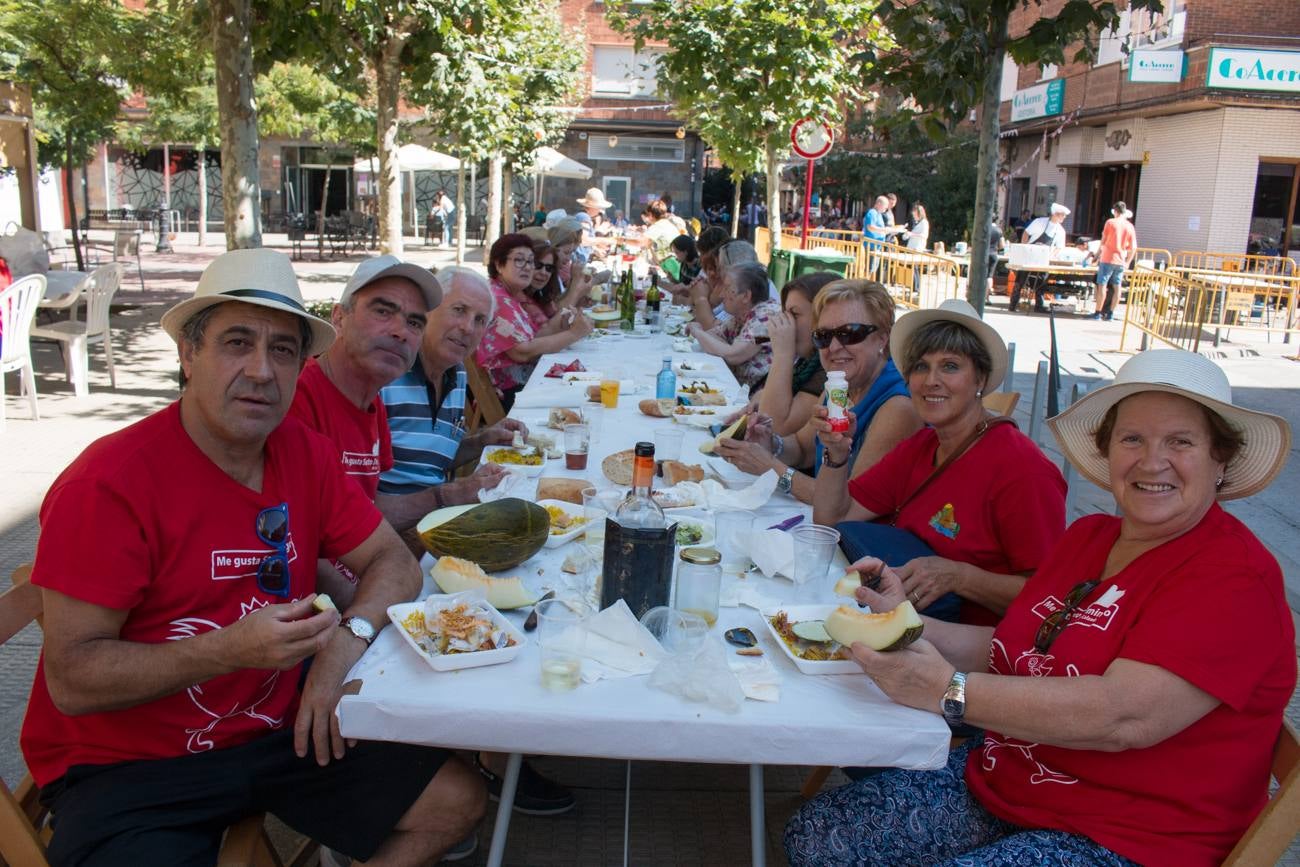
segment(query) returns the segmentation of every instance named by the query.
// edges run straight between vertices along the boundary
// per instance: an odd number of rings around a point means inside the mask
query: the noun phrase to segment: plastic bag
[[[717,640],[706,640],[697,653],[680,653],[671,655],[657,666],[648,678],[650,686],[695,702],[703,702],[729,713],[737,713],[745,699],[743,689],[729,665],[724,648]]]

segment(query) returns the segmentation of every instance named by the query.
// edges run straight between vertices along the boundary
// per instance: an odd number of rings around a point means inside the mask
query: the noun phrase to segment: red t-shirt
[[[1103,264],[1127,265],[1129,257],[1136,250],[1137,244],[1134,225],[1126,219],[1115,216],[1105,223],[1100,243],[1098,261]]]
[[[995,632],[990,651],[990,672],[1006,676],[1100,676],[1117,657],[1159,666],[1218,698],[1222,704],[1187,729],[1150,748],[1113,752],[1067,749],[1023,742],[988,731],[982,751],[972,752],[965,775],[971,791],[991,813],[1023,826],[1054,828],[1079,833],[1143,865],[1218,865],[1266,802],[1273,746],[1296,680],[1294,629],[1278,564],[1246,527],[1216,504],[1193,530],[1146,553],[1092,592],[1044,657],[1032,649],[1040,623],[1080,581],[1097,577],[1119,532],[1120,518],[1100,515],[1079,519],[1016,599]]]
[[[1064,532],[1066,483],[1058,469],[1044,456],[1038,446],[1008,423],[993,426],[976,444],[950,464],[929,486],[903,508],[895,525],[916,535],[940,557],[970,564],[1000,575],[1035,571]],[[849,494],[870,512],[887,518],[932,473],[938,440],[933,428],[924,428],[898,445],[848,485]],[[1000,619],[993,611],[968,600],[962,600],[961,622],[992,625]]]
[[[290,415],[298,418],[310,428],[324,435],[335,444],[344,472],[356,480],[372,502],[377,493],[381,473],[392,469],[394,462],[385,406],[377,396],[369,409],[358,409],[327,377],[314,358],[308,361],[300,375]]]
[[[315,590],[317,557],[345,555],[366,540],[382,520],[377,510],[337,468],[335,453],[326,439],[287,418],[266,441],[262,492],[255,492],[232,479],[199,450],[181,425],[179,402],[91,445],[61,474],[47,494],[40,512],[41,529],[32,583],[96,605],[129,612],[120,632],[121,640],[149,643],[180,640],[232,624],[257,608],[305,596]],[[299,670],[239,670],[162,698],[122,710],[69,717],[55,708],[46,687],[41,657],[20,739],[24,755],[35,781],[42,786],[62,776],[69,766],[177,756],[237,745],[292,723],[297,709]],[[284,599],[259,590],[256,569],[272,550],[255,532],[259,511],[287,502],[289,522],[290,595]]]

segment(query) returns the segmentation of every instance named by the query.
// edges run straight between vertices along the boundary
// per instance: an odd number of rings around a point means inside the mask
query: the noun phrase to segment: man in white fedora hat
[[[593,187],[588,189],[583,197],[575,201],[584,209],[573,216],[582,226],[582,238],[575,254],[577,259],[584,264],[594,258],[600,259],[607,253],[613,242],[610,236],[614,228],[605,211],[613,206],[600,189]]]
[[[176,340],[187,384],[178,402],[89,446],[55,482],[44,500],[33,582],[42,588],[47,631],[21,739],[25,759],[56,819],[48,856],[51,864],[214,863],[224,827],[246,816],[269,811],[314,840],[357,859],[416,864],[436,859],[475,827],[485,807],[484,786],[470,769],[445,750],[374,742],[345,745],[334,714],[344,677],[374,637],[349,624],[383,624],[388,605],[415,597],[420,587],[420,570],[376,508],[344,473],[329,442],[286,415],[304,359],[331,346],[335,329],[305,311],[291,264],[282,253],[260,249],[222,253],[205,270],[192,297],[165,313],[162,328]],[[316,599],[316,563],[319,556],[337,557],[360,577],[357,592],[342,614]],[[315,657],[305,679],[300,664]]]

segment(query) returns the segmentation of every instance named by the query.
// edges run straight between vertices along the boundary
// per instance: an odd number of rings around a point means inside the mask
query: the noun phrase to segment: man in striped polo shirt
[[[444,294],[443,302],[429,314],[416,363],[408,372],[380,390],[392,438],[393,467],[380,475],[379,498],[398,496],[421,515],[443,506],[475,502],[480,489],[496,487],[506,471],[496,464],[484,464],[468,477],[451,480],[456,467],[478,460],[484,446],[511,443],[516,430],[527,436],[528,430],[522,422],[508,418],[468,435],[465,430],[466,382],[465,358],[475,350],[494,314],[494,302],[486,278],[472,269],[453,265],[435,275]]]

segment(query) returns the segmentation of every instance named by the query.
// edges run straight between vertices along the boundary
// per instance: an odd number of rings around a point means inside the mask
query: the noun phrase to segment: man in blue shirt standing
[[[863,243],[869,255],[869,272],[874,279],[881,260],[878,256],[870,255],[873,249],[879,249],[881,242],[885,241],[889,234],[885,214],[889,207],[887,196],[881,195],[876,198],[872,208],[868,209],[863,219]]]

